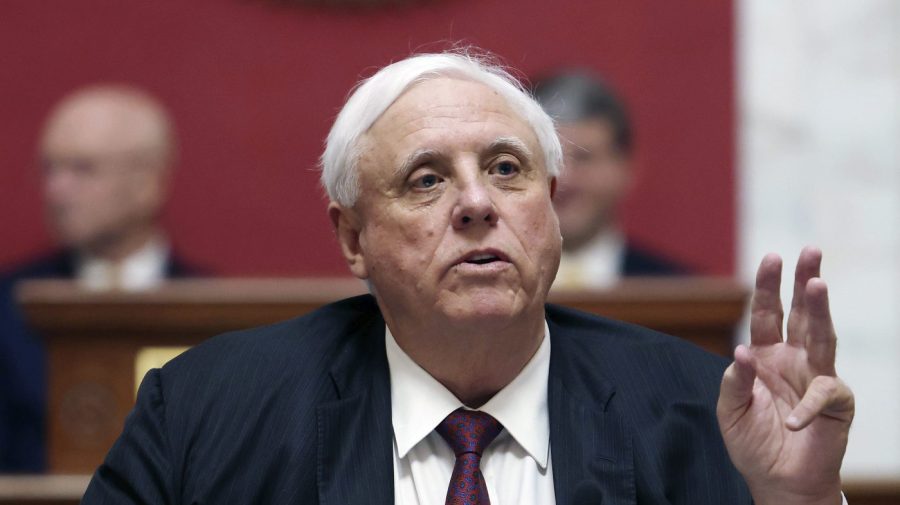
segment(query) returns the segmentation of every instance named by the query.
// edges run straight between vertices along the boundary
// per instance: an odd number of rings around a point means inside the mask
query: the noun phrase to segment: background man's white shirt
[[[609,288],[619,281],[622,275],[621,270],[626,248],[626,242],[623,234],[616,229],[597,235],[589,242],[575,252],[562,251],[559,269],[553,285],[556,289],[598,289]]]
[[[136,291],[152,288],[162,283],[166,277],[166,269],[169,253],[169,246],[163,239],[157,239],[149,242],[143,247],[117,263],[107,260],[85,256],[78,258],[76,269],[76,279],[81,286],[87,289],[98,291],[113,290]]]

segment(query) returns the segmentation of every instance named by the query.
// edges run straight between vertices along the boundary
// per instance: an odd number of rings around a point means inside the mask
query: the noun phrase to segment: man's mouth
[[[491,263],[495,261],[500,261],[500,259],[497,255],[491,254],[477,254],[465,260],[466,263],[475,264],[481,265]]]
[[[493,249],[473,251],[462,257],[454,263],[458,266],[470,265],[470,268],[475,267],[480,267],[489,266],[495,264],[499,266],[509,263],[508,257],[500,251]]]

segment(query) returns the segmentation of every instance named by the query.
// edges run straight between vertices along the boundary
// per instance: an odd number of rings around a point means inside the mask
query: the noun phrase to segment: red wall
[[[346,274],[328,223],[315,165],[330,123],[354,81],[381,65],[420,49],[441,49],[440,41],[462,40],[491,50],[531,77],[561,66],[588,65],[607,75],[629,101],[636,119],[639,160],[645,174],[627,207],[628,232],[707,273],[732,273],[734,258],[732,4],[723,1],[615,0],[432,0],[423,6],[358,11],[276,6],[262,0],[154,0],[150,1],[92,0],[49,2],[6,0],[0,3],[0,200],[0,266],[23,258],[53,244],[43,229],[34,148],[43,118],[56,100],[75,87],[98,81],[126,81],[145,87],[171,106],[180,133],[181,159],[166,220],[179,250],[222,273],[233,275]]]

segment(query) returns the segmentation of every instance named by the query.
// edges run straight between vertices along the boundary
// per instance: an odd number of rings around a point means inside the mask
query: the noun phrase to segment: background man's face
[[[628,192],[632,178],[631,169],[625,153],[621,153],[615,146],[612,127],[606,121],[594,119],[560,124],[558,128],[563,146],[565,157],[565,168],[559,179],[559,187],[553,202],[558,215],[565,249],[577,249],[600,231],[615,224],[617,207]]]
[[[44,194],[49,224],[64,245],[80,249],[90,249],[115,240],[130,228],[145,225],[156,219],[164,198],[164,169],[158,155],[157,139],[139,112],[129,111],[124,103],[112,103],[96,97],[63,105],[49,121],[40,148],[41,163],[44,174]]]
[[[454,321],[505,322],[526,310],[543,310],[543,302],[558,267],[560,248],[559,228],[551,203],[552,184],[545,169],[543,153],[531,127],[496,93],[480,83],[440,77],[414,86],[397,100],[361,139],[362,153],[359,163],[361,194],[355,207],[361,220],[359,241],[364,261],[354,273],[372,280],[381,303],[396,317],[429,317]]]

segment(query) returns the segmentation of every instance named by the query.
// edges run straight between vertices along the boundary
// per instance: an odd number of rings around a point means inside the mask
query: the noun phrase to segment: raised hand
[[[767,255],[759,266],[751,307],[751,347],[739,346],[735,351],[735,361],[724,373],[717,411],[720,426],[730,457],[747,482],[757,505],[778,504],[841,504],[840,469],[854,412],[853,392],[835,375],[836,338],[828,305],[827,286],[819,277],[822,252],[814,248],[804,248],[796,266],[792,304],[787,324],[787,340],[783,336],[783,310],[780,298],[781,258],[774,254]]]

